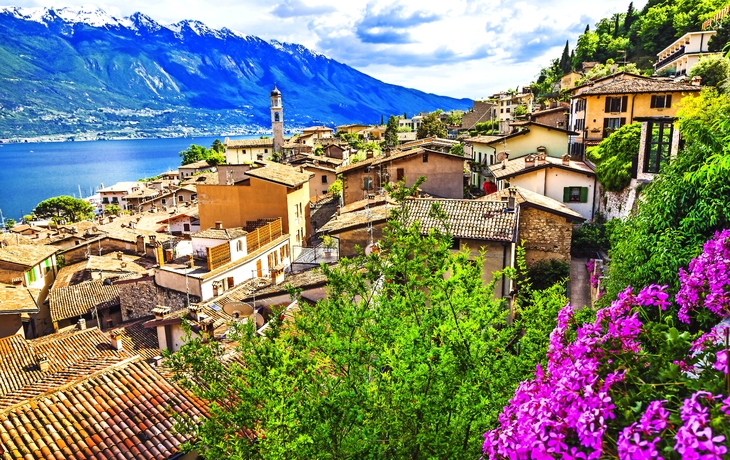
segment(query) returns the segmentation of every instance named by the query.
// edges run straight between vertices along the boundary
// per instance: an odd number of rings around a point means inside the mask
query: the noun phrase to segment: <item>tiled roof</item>
[[[0,409],[52,390],[57,387],[77,380],[91,373],[105,368],[133,356],[129,352],[116,350],[111,347],[109,338],[96,328],[91,328],[83,331],[74,331],[70,333],[56,334],[29,341],[18,335],[0,339]],[[38,365],[38,358],[41,354],[48,359],[49,367],[47,371],[41,371]]]
[[[170,324],[179,324],[184,320],[191,324],[194,333],[204,328],[206,324],[212,324],[215,337],[221,338],[227,333],[230,324],[234,322],[234,318],[220,308],[220,306],[212,303],[208,303],[199,306],[200,312],[204,318],[200,321],[196,321],[193,315],[188,308],[185,308],[167,313],[161,318],[152,318],[142,323],[143,327],[155,332],[155,327]]]
[[[702,89],[700,86],[694,86],[682,83],[677,83],[666,81],[638,78],[631,78],[616,80],[587,90],[575,97],[581,97],[586,95],[619,94],[649,93],[672,92],[696,92]]]
[[[515,241],[515,232],[517,225],[517,212],[507,212],[507,203],[499,201],[485,201],[450,199],[408,199],[405,204],[409,212],[409,222],[419,221],[421,232],[425,234],[432,228],[446,231],[442,222],[431,215],[432,205],[437,202],[447,217],[445,221],[452,236],[456,238],[463,238],[494,241],[511,242]]]
[[[32,267],[46,259],[58,251],[57,247],[42,245],[22,245],[8,246],[0,249],[0,261],[16,264],[27,267]]]
[[[200,161],[180,166],[178,169],[202,169],[211,167],[209,163],[205,160]]]
[[[426,153],[438,154],[460,160],[465,160],[464,157],[437,150],[428,149],[421,146],[416,146],[407,150],[396,149],[392,151],[389,157],[384,154],[368,159],[337,168],[337,173],[342,173],[372,165],[377,165],[419,154]],[[441,147],[446,147],[444,143]]]
[[[367,225],[368,221],[375,223],[382,223],[386,221],[393,207],[386,205],[373,207],[368,210],[361,210],[344,213],[335,216],[318,230],[318,233],[337,233],[355,227]]]
[[[551,198],[520,187],[514,186],[510,187],[516,191],[515,197],[518,204],[525,203],[552,213],[559,214],[571,220],[578,221],[584,221],[585,219],[582,215],[571,209],[564,204]],[[508,199],[510,193],[509,189],[504,189],[486,196],[478,198],[477,200],[496,201],[504,200]]]
[[[148,360],[161,355],[161,351],[159,347],[158,337],[155,329],[144,328],[144,323],[152,318],[146,318],[130,323],[124,323],[117,328],[122,331],[122,339],[124,350],[132,354],[140,356]]]
[[[96,272],[132,273],[141,274],[147,274],[148,270],[134,262],[140,257],[133,257],[125,256],[120,260],[113,254],[105,256],[100,256],[90,255],[87,261],[86,270]]]
[[[226,147],[230,148],[263,147],[273,147],[273,139],[269,138],[267,139],[256,139],[234,140],[229,140],[225,143]]]
[[[217,172],[206,172],[187,178],[181,184],[210,185],[218,185],[218,181],[219,177]]]
[[[263,167],[255,168],[246,171],[246,175],[260,179],[284,185],[288,187],[295,187],[309,181],[309,174],[300,172],[294,167],[273,162],[265,162]]]
[[[91,274],[86,271],[87,260],[82,261],[71,265],[67,265],[61,268],[57,273],[51,289],[57,289],[74,284],[78,284],[85,281],[89,281],[91,278]]]
[[[118,287],[113,284],[106,284],[101,280],[93,280],[74,285],[52,290],[50,291],[48,296],[50,307],[51,319],[55,322],[65,319],[78,317],[87,314],[95,307],[99,309],[108,309],[120,305],[119,291]]]
[[[571,160],[567,165],[562,163],[562,159],[546,156],[546,160],[544,164],[538,164],[536,161],[534,166],[525,167],[526,156],[507,161],[505,169],[502,163],[497,163],[488,167],[494,177],[498,180],[516,176],[532,172],[541,169],[552,167],[563,169],[585,174],[591,176],[595,176],[595,172],[584,162]]]
[[[40,310],[36,300],[40,294],[40,290],[27,288],[23,286],[16,286],[0,283],[0,318],[5,314],[36,313]]]
[[[185,414],[197,421],[206,416],[206,409],[202,402],[161,377],[150,365],[137,361],[112,367],[75,384],[4,411],[0,413],[0,438],[8,453],[2,458],[157,459],[168,458],[179,451],[179,446],[188,439],[174,429],[174,414]]]
[[[191,234],[191,237],[211,239],[224,240],[232,240],[246,235],[248,232],[241,227],[235,228],[224,228],[222,229],[212,228]]]

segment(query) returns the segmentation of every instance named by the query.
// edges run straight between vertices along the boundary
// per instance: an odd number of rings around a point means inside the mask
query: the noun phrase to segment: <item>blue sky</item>
[[[139,11],[162,23],[173,23],[185,19],[197,19],[216,29],[226,28],[267,39],[301,44],[381,80],[437,94],[478,99],[506,89],[527,84],[534,80],[541,66],[547,65],[551,58],[559,57],[566,40],[570,40],[571,48],[586,25],[617,12],[626,12],[630,0],[579,1],[573,0],[528,0],[512,2],[497,0],[409,0],[351,0],[337,2],[329,0],[219,0],[215,2],[194,0],[107,0],[94,4],[117,18]],[[38,0],[22,0],[12,6],[82,6],[85,0],[51,4]],[[642,8],[646,0],[634,1],[636,9]]]

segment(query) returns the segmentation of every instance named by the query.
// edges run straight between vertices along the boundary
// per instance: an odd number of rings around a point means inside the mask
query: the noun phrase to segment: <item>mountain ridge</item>
[[[201,135],[240,134],[265,131],[270,126],[268,93],[275,82],[283,93],[285,122],[290,128],[311,124],[378,123],[381,116],[437,109],[467,109],[471,100],[445,97],[385,83],[298,44],[268,41],[228,29],[212,29],[200,21],[185,20],[169,25],[160,24],[140,11],[120,20],[95,8],[32,8],[2,7],[0,11],[0,58],[5,64],[0,70],[0,138],[24,138],[42,135],[67,135],[71,137],[164,137],[187,134]]]

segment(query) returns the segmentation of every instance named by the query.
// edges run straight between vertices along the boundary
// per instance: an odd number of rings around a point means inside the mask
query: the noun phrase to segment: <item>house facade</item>
[[[657,74],[670,73],[677,77],[687,76],[692,67],[697,64],[703,55],[720,53],[709,53],[708,42],[718,32],[710,30],[691,32],[684,35],[671,44],[657,54],[657,60],[654,67]]]
[[[144,185],[138,182],[120,182],[112,186],[103,188],[98,191],[100,198],[101,209],[108,205],[117,205],[123,210],[128,210],[129,208],[126,199],[127,195],[137,191],[144,187]]]
[[[274,144],[273,139],[261,139],[231,140],[226,137],[224,141],[226,164],[233,165],[252,163],[258,160],[262,160],[267,158],[273,154],[273,150]]]

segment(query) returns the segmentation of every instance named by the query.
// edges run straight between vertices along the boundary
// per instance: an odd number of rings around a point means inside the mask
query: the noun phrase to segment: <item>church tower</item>
[[[283,110],[281,93],[275,85],[270,94],[271,102],[271,116],[272,126],[273,148],[273,152],[281,153],[284,139],[283,128]]]

